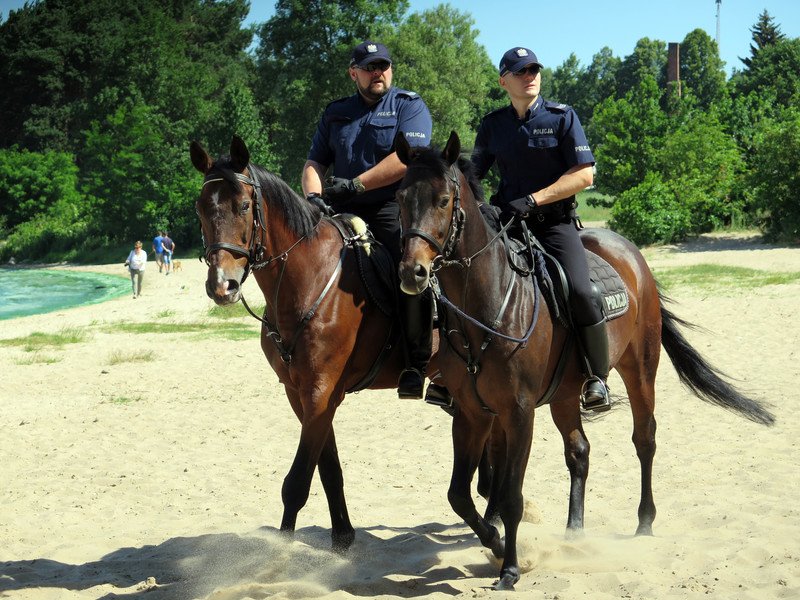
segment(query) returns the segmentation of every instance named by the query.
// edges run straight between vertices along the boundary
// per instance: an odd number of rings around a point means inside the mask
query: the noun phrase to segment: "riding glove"
[[[528,217],[531,212],[538,206],[530,193],[526,196],[510,201],[508,205],[509,210],[515,217],[524,218]]]
[[[334,215],[334,211],[324,200],[322,196],[319,193],[313,192],[306,195],[306,200],[312,204],[319,208],[322,213],[330,217]]]
[[[358,194],[359,190],[353,180],[349,179],[334,177],[328,177],[325,182],[325,186],[323,192],[323,198],[330,202],[343,202],[348,200]]]

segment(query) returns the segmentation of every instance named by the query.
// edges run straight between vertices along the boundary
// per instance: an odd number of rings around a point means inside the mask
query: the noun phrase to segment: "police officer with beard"
[[[575,194],[592,184],[594,158],[577,115],[571,107],[545,100],[540,95],[542,65],[531,50],[523,47],[513,47],[504,54],[499,65],[499,84],[508,94],[511,104],[486,115],[479,126],[472,157],[478,176],[482,179],[495,162],[500,173],[500,184],[493,203],[501,209],[504,221],[512,217],[523,220],[548,253],[557,258],[564,268],[570,283],[570,306],[574,323],[591,371],[583,389],[584,408],[596,411],[608,410],[610,404],[606,382],[609,370],[608,342],[605,322],[598,299],[592,293],[588,264],[576,227]]]
[[[302,175],[302,187],[307,199],[324,208],[325,201],[338,213],[352,213],[364,219],[375,238],[388,249],[396,266],[401,260],[399,206],[394,196],[406,169],[397,156],[393,146],[395,135],[402,131],[410,145],[426,146],[430,144],[432,123],[429,111],[423,100],[414,92],[392,87],[393,65],[388,49],[380,43],[365,41],[354,48],[348,71],[351,80],[355,83],[356,93],[330,103],[326,108],[316,130]],[[398,380],[398,395],[402,398],[422,398],[425,371],[431,354],[432,300],[430,293],[412,296],[401,293],[401,314],[406,351],[406,366]]]

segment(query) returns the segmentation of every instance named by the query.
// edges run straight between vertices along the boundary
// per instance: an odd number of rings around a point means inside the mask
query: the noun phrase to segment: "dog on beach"
[[[172,271],[174,272],[182,269],[181,261],[172,261]]]

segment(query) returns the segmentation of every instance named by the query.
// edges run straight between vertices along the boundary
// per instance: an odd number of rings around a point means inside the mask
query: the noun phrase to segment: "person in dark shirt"
[[[608,410],[610,404],[606,382],[609,369],[608,343],[605,320],[599,302],[592,292],[588,264],[578,233],[575,214],[576,203],[575,194],[593,184],[594,158],[577,114],[570,106],[545,100],[540,95],[542,65],[530,49],[518,46],[506,51],[499,64],[499,83],[509,96],[510,104],[486,115],[479,125],[472,157],[479,178],[483,178],[493,164],[497,165],[501,182],[492,202],[500,209],[504,221],[512,217],[523,220],[545,249],[562,264],[569,280],[572,318],[591,372],[584,385],[582,397],[585,409],[599,411]]]
[[[427,146],[431,141],[432,123],[429,111],[423,100],[415,93],[392,86],[393,64],[388,49],[380,43],[365,41],[353,49],[348,74],[357,89],[354,94],[328,104],[318,124],[302,174],[302,187],[307,199],[326,210],[328,202],[336,213],[353,213],[363,219],[376,239],[387,248],[396,266],[400,262],[401,254],[399,208],[395,195],[406,169],[395,154],[394,141],[396,134],[402,133],[411,145]],[[433,306],[430,291],[418,296],[411,296],[401,293],[401,313],[406,352],[406,366],[398,380],[398,395],[402,398],[422,398],[425,372],[430,357]]]

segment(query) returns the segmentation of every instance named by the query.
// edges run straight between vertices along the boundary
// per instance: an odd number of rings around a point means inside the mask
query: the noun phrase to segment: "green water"
[[[102,302],[129,293],[131,283],[128,278],[92,273],[42,269],[0,269],[0,320],[29,315],[45,313],[72,307]]]

